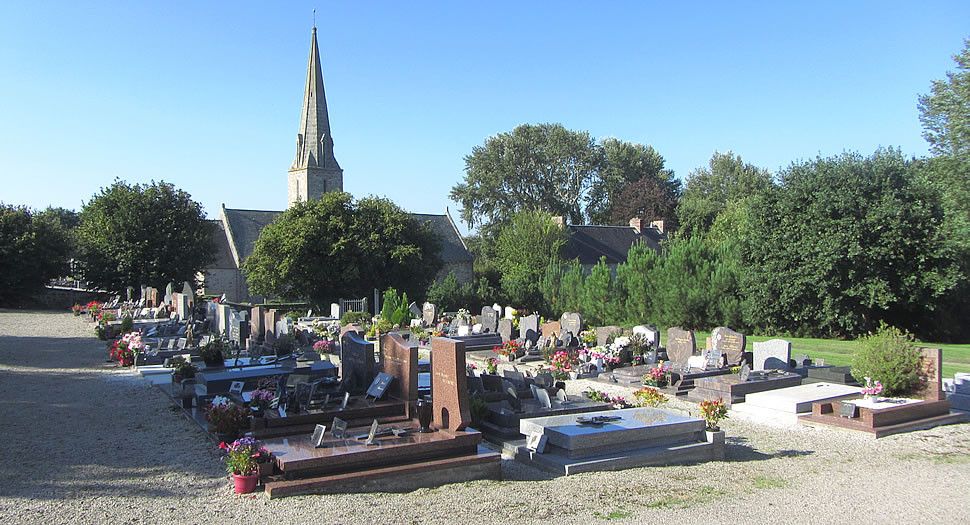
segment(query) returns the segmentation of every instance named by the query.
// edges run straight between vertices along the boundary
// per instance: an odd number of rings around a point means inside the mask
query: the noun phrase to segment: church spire
[[[298,135],[296,156],[290,170],[298,170],[312,168],[320,168],[332,170],[341,170],[333,154],[333,141],[331,136],[322,70],[319,55],[316,32],[316,27],[313,27],[309,60],[307,70],[303,107]]]

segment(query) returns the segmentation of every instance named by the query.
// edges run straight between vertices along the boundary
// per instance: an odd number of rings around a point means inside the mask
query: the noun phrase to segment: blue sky
[[[167,181],[189,192],[215,218],[222,203],[231,208],[284,209],[286,202],[286,171],[293,161],[314,6],[336,156],[345,172],[345,190],[358,196],[385,195],[412,212],[442,213],[448,205],[457,221],[458,205],[447,200],[449,189],[463,178],[464,156],[488,137],[524,123],[558,122],[570,129],[652,145],[681,179],[708,162],[713,152],[732,150],[750,163],[776,171],[798,160],[855,150],[868,155],[880,146],[899,146],[909,156],[928,154],[918,117],[917,96],[955,67],[952,58],[970,35],[970,2],[778,2],[774,3],[572,2],[5,2],[0,8],[0,198],[5,203],[80,209],[82,203],[117,178],[130,182]]]

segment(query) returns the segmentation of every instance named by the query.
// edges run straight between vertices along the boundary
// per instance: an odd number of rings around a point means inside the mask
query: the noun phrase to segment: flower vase
[[[253,492],[255,489],[260,475],[257,473],[247,475],[243,475],[234,473],[233,476],[235,494],[247,494]]]
[[[416,405],[420,427],[418,432],[423,433],[433,432],[430,426],[433,416],[433,405],[431,400],[423,397],[418,399]]]

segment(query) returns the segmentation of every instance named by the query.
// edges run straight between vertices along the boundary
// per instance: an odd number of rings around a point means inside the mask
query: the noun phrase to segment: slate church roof
[[[577,258],[582,265],[594,265],[605,255],[607,264],[617,264],[626,262],[627,253],[635,242],[644,242],[648,246],[659,252],[661,249],[660,242],[667,237],[657,229],[652,227],[640,231],[630,226],[568,225],[564,226],[571,235],[562,252],[563,258],[568,261]]]

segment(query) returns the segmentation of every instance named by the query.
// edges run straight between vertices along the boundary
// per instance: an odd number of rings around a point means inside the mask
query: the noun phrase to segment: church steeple
[[[342,191],[342,170],[334,157],[333,148],[322,70],[317,41],[316,28],[313,26],[300,126],[297,137],[297,148],[296,155],[289,171],[288,198],[290,206],[299,199],[305,201],[311,198],[316,198],[328,191]]]

